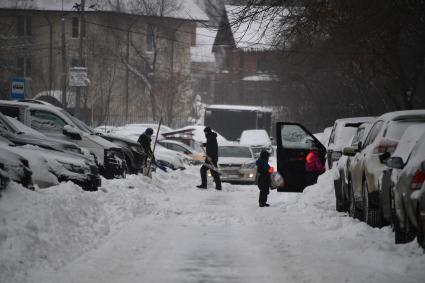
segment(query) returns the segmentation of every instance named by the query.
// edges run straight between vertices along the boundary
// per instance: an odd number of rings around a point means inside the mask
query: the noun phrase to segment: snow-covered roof
[[[417,110],[408,110],[389,112],[384,114],[377,119],[384,120],[395,120],[404,119],[417,118],[421,118],[425,119],[425,109],[421,109]]]
[[[267,146],[271,145],[271,142],[269,137],[267,133],[264,129],[253,129],[251,130],[245,130],[241,133],[240,142],[241,144],[250,145],[267,145]]]
[[[81,1],[71,0],[19,0],[2,0],[0,3],[0,9],[38,10],[41,11],[75,11],[74,4]],[[118,12],[126,14],[141,14],[149,16],[153,16],[160,15],[160,13],[141,13],[140,4],[138,5],[138,1],[130,0],[107,1],[101,0],[86,0],[86,11],[89,12],[97,11],[106,12]],[[164,17],[188,20],[201,21],[208,21],[209,19],[207,15],[195,4],[193,0],[176,0],[170,2],[163,12],[162,16]],[[159,4],[156,8],[155,3],[156,0],[148,0],[148,5],[155,8],[153,9],[160,9]]]
[[[216,104],[218,105],[210,105],[206,107],[206,110],[212,109],[221,110],[232,110],[251,111],[270,112],[272,112],[272,109],[268,107],[256,106],[235,105],[220,105]]]
[[[218,31],[210,28],[202,27],[197,27],[196,32],[196,46],[192,47],[190,51],[191,53],[191,60],[194,62],[198,62],[215,63],[215,57],[212,52],[212,49],[217,32]]]
[[[272,13],[264,12],[260,12],[253,18],[242,21],[238,20],[239,14],[246,6],[236,6],[226,5],[225,9],[231,28],[231,29],[237,48],[252,50],[252,49],[259,50],[268,50],[274,48],[274,40],[278,30],[280,18]]]

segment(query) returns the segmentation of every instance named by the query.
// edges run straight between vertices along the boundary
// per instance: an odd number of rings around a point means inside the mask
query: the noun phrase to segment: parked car
[[[352,118],[337,119],[335,122],[330,135],[327,147],[326,160],[327,158],[326,167],[330,170],[332,167],[334,162],[338,161],[342,155],[342,151],[345,146],[356,131],[356,128],[360,126],[362,123],[369,122],[373,122],[375,119],[375,117],[356,117]]]
[[[91,160],[79,154],[57,151],[30,145],[18,146],[9,140],[2,138],[0,141],[0,146],[3,150],[7,150],[28,160],[28,165],[32,172],[32,182],[42,188],[56,185],[63,181],[71,181],[82,187],[83,189],[92,191],[97,189],[101,183],[97,167]]]
[[[252,150],[249,146],[245,145],[235,144],[228,144],[226,145],[219,145],[218,150],[218,157],[219,155],[218,165],[221,175],[220,177],[222,181],[229,182],[251,183],[255,183],[256,179],[256,160],[254,154]]]
[[[17,119],[24,124],[50,137],[75,143],[79,146],[88,149],[92,155],[96,156],[96,161],[99,166],[100,171],[103,176],[107,178],[121,177],[125,176],[126,164],[122,148],[110,142],[95,134],[89,134],[79,129],[79,128],[73,120],[71,115],[63,109],[50,105],[12,101],[0,101],[0,112],[6,115]]]
[[[425,122],[425,110],[411,110],[409,111],[399,111],[387,113],[377,118],[367,136],[364,142],[353,148],[347,148],[346,153],[355,156],[352,160],[350,173],[351,179],[351,187],[353,191],[354,204],[354,208],[362,213],[361,218],[371,226],[377,226],[381,225],[382,216],[380,194],[381,189],[380,176],[386,167],[384,163],[383,157],[389,157],[393,153],[397,146],[398,142],[408,126],[419,123]]]
[[[412,198],[421,188],[425,180],[425,150],[425,123],[416,125],[410,126],[405,132],[398,145],[392,157],[387,160],[387,164],[392,170],[390,175],[388,174],[383,177],[389,178],[389,185],[382,188],[382,196],[385,196],[388,203],[383,209],[383,213],[387,220],[392,221],[395,234],[395,243],[404,243],[413,240],[419,230],[421,222],[418,222],[417,216],[419,208],[419,196]]]
[[[350,178],[351,178],[350,173],[351,160],[353,157],[345,155],[343,149],[343,155],[338,161],[336,167],[336,175],[334,179],[334,185],[336,204],[336,210],[340,212],[350,211],[351,193],[349,188]],[[364,142],[364,140],[370,129],[372,125],[372,122],[367,122],[360,125],[356,130],[355,134],[350,140],[347,146],[356,147],[360,143]]]
[[[178,169],[183,170],[187,167],[185,167],[183,159],[180,153],[170,150],[166,148],[159,144],[158,143],[155,147],[155,151],[154,153],[156,162],[160,165],[165,166],[173,170],[177,170]]]
[[[330,137],[333,127],[328,127],[326,128],[325,128],[322,134],[320,139],[319,140],[327,149]]]
[[[32,188],[32,172],[29,167],[29,163],[27,159],[9,150],[7,146],[1,146],[9,143],[8,141],[0,137],[0,175],[1,183],[0,190],[5,188],[9,181],[13,181],[18,183],[28,188]]]
[[[263,150],[267,150],[272,156],[273,152],[273,148],[272,143],[268,134],[266,130],[262,129],[255,129],[251,130],[245,130],[242,132],[239,140],[240,144],[245,145],[251,146],[255,156],[258,157],[261,151]]]
[[[278,122],[276,125],[277,149],[277,170],[285,179],[285,188],[278,188],[278,191],[293,192],[302,192],[306,186],[306,158],[314,144],[318,148],[320,160],[324,163],[325,161],[325,157],[326,149],[316,137],[304,127],[298,123],[282,122]]]
[[[194,149],[187,145],[181,142],[174,140],[165,140],[167,139],[158,141],[159,144],[168,149],[180,153],[184,156],[184,160],[193,165],[198,165],[203,163],[205,158],[204,159],[204,154],[195,151]]]
[[[421,189],[415,193],[414,199],[415,197],[418,201],[418,207],[416,215],[416,220],[418,224],[417,231],[417,240],[420,246],[421,245],[425,250],[425,181],[422,185]],[[425,171],[425,167],[422,162],[421,168],[424,173]],[[422,149],[422,153],[425,149],[423,148]],[[423,147],[423,143],[422,142],[422,147]]]

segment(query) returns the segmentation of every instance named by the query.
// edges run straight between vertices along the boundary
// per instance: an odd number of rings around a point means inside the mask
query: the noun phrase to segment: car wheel
[[[364,179],[362,188],[363,196],[362,200],[363,202],[363,221],[367,223],[369,225],[373,227],[378,227],[380,224],[380,217],[379,208],[374,208],[370,207],[369,194],[368,185],[366,179],[365,181]]]
[[[361,215],[358,209],[357,208],[355,200],[354,193],[351,182],[351,179],[349,179],[348,184],[348,189],[350,198],[349,203],[349,211],[348,209],[349,215],[350,217],[358,219],[361,219]]]
[[[404,226],[402,227],[399,219],[396,214],[393,221],[394,223],[395,244],[401,244],[410,242],[414,239],[415,235],[415,234],[412,230],[410,222],[408,219],[406,214],[404,212],[403,223],[404,221]]]
[[[341,181],[339,178],[338,180],[334,180],[335,199],[336,201],[336,211],[341,212],[343,212],[343,203],[341,197],[342,199],[341,185]]]

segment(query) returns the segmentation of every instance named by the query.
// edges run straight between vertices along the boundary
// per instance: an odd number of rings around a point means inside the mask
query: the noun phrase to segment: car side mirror
[[[391,168],[398,169],[403,169],[404,165],[403,161],[401,157],[391,157],[387,159],[385,164],[389,167]]]
[[[386,164],[386,161],[391,157],[391,153],[387,152],[384,153],[380,155],[379,156],[380,161],[382,164]]]
[[[82,138],[80,132],[76,129],[69,125],[65,125],[63,129],[63,134],[70,137],[71,139],[76,140],[81,140]]]
[[[343,155],[350,156],[354,156],[358,151],[355,147],[345,147],[343,150]]]

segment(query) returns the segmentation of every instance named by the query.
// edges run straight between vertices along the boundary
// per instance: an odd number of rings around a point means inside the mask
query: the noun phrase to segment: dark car
[[[276,124],[277,156],[277,170],[285,178],[285,187],[282,189],[278,189],[278,191],[298,192],[302,192],[306,186],[306,156],[314,145],[318,148],[320,160],[324,163],[325,159],[326,149],[315,136],[304,127],[297,123],[279,122]]]

